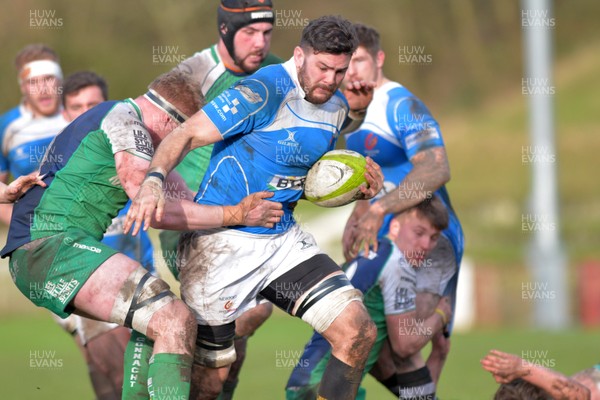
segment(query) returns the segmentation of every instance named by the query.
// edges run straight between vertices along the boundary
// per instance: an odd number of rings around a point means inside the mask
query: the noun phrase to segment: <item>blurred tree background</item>
[[[518,295],[518,285],[527,275],[523,260],[524,248],[530,234],[522,225],[529,188],[530,165],[522,161],[523,148],[529,145],[527,130],[527,96],[523,94],[522,4],[515,0],[492,1],[478,0],[380,0],[370,1],[274,0],[279,17],[274,29],[272,51],[286,60],[291,54],[306,20],[325,14],[338,14],[376,27],[380,32],[387,57],[385,67],[387,76],[404,84],[425,102],[439,121],[447,144],[453,178],[449,186],[455,207],[463,222],[467,239],[466,253],[478,267],[502,272],[499,283],[516,292],[509,313],[523,307]],[[175,66],[178,62],[217,41],[216,0],[180,0],[167,2],[154,0],[116,1],[23,0],[5,4],[0,19],[0,41],[2,45],[0,68],[0,110],[7,110],[18,102],[19,94],[13,62],[14,55],[27,43],[45,42],[59,53],[65,75],[85,68],[102,74],[109,82],[111,99],[134,97],[142,93],[153,78]],[[595,0],[556,0],[552,16],[556,22],[549,28],[555,40],[555,93],[557,148],[562,223],[561,234],[567,245],[574,287],[577,265],[588,259],[600,259],[600,181],[591,174],[600,166],[597,155],[600,148],[600,29],[598,22],[600,3]],[[61,24],[54,27],[36,26],[35,18],[45,11]],[[425,55],[427,62],[403,62],[401,55],[412,51]]]

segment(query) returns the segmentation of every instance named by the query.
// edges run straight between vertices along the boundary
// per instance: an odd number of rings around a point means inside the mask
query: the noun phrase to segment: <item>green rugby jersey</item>
[[[116,169],[114,154],[121,151],[126,151],[150,161],[155,150],[150,135],[143,123],[140,109],[131,98],[123,101],[102,103],[66,127],[52,142],[39,169],[48,188],[36,186],[30,190],[15,204],[6,247],[1,251],[3,257],[24,244],[36,239],[53,235],[74,228],[81,229],[97,240],[101,240],[112,220],[128,201],[128,197],[121,184]]]

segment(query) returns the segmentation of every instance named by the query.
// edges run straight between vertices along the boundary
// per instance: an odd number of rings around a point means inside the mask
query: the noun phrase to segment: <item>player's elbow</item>
[[[438,183],[439,187],[449,182],[451,178],[450,169],[447,161],[445,160],[441,160],[438,164],[437,170],[438,172]]]

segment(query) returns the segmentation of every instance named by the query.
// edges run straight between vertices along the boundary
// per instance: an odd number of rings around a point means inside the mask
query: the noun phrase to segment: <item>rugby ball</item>
[[[324,207],[336,207],[345,205],[363,196],[359,188],[361,184],[367,184],[366,180],[364,176],[366,169],[366,159],[360,154],[356,152],[348,150],[334,150],[326,153],[314,164],[308,172],[305,183],[305,198],[315,204]]]

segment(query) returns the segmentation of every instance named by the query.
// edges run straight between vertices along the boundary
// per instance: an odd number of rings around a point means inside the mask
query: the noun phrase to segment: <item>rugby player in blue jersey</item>
[[[380,46],[379,33],[374,29],[361,24],[354,24],[360,44],[350,63],[346,80],[351,81],[364,81],[376,83],[373,98],[366,111],[362,124],[353,132],[346,135],[347,148],[371,157],[381,166],[384,177],[384,187],[378,196],[370,201],[358,201],[353,212],[346,225],[343,238],[344,255],[348,261],[356,255],[359,249],[377,249],[377,240],[388,232],[389,222],[394,214],[406,209],[435,194],[439,196],[448,209],[449,223],[432,252],[423,262],[430,263],[431,268],[417,268],[417,316],[421,319],[427,318],[433,314],[441,296],[449,296],[454,310],[459,268],[464,248],[462,228],[452,207],[448,193],[444,185],[450,178],[447,156],[439,126],[423,102],[402,85],[385,77],[383,71],[385,55]],[[387,376],[377,376],[390,390],[397,392],[398,385],[411,386],[410,380],[418,381],[423,377],[434,382],[438,379],[425,371],[396,379],[396,374],[388,370]],[[450,319],[447,335],[451,332],[453,323]],[[382,374],[382,367],[374,370]]]
[[[149,223],[152,217],[163,218],[163,179],[191,149],[215,142],[209,167],[195,199],[200,204],[232,204],[249,191],[269,190],[274,193],[273,200],[283,203],[283,222],[269,229],[240,226],[225,229],[196,231],[186,234],[187,246],[183,246],[179,255],[185,263],[180,267],[181,297],[194,311],[199,325],[192,386],[199,399],[212,399],[217,396],[235,355],[233,344],[236,317],[265,299],[308,323],[331,343],[333,352],[324,372],[318,395],[325,399],[353,399],[357,392],[366,359],[375,338],[376,330],[361,301],[361,294],[350,283],[337,264],[319,249],[312,236],[302,231],[292,218],[293,204],[302,197],[304,179],[310,167],[326,152],[332,149],[351,107],[338,90],[357,42],[352,24],[343,18],[328,16],[311,21],[303,31],[301,41],[292,58],[283,64],[265,67],[219,95],[168,137],[155,153],[150,171],[130,209],[127,226],[135,223],[134,231]],[[381,189],[382,179],[379,167],[368,159],[366,177],[369,185],[361,187],[364,198],[371,198]],[[294,152],[298,157],[277,157],[285,152]],[[298,290],[286,291],[291,286]]]
[[[23,100],[19,105],[0,116],[0,182],[8,183],[9,175],[14,178],[31,173],[37,169],[48,145],[51,141],[67,123],[61,114],[60,89],[63,77],[58,56],[51,48],[42,44],[32,44],[23,48],[15,58],[15,66],[18,72],[18,81]],[[12,211],[12,204],[1,204],[0,209],[0,220],[9,225]]]

